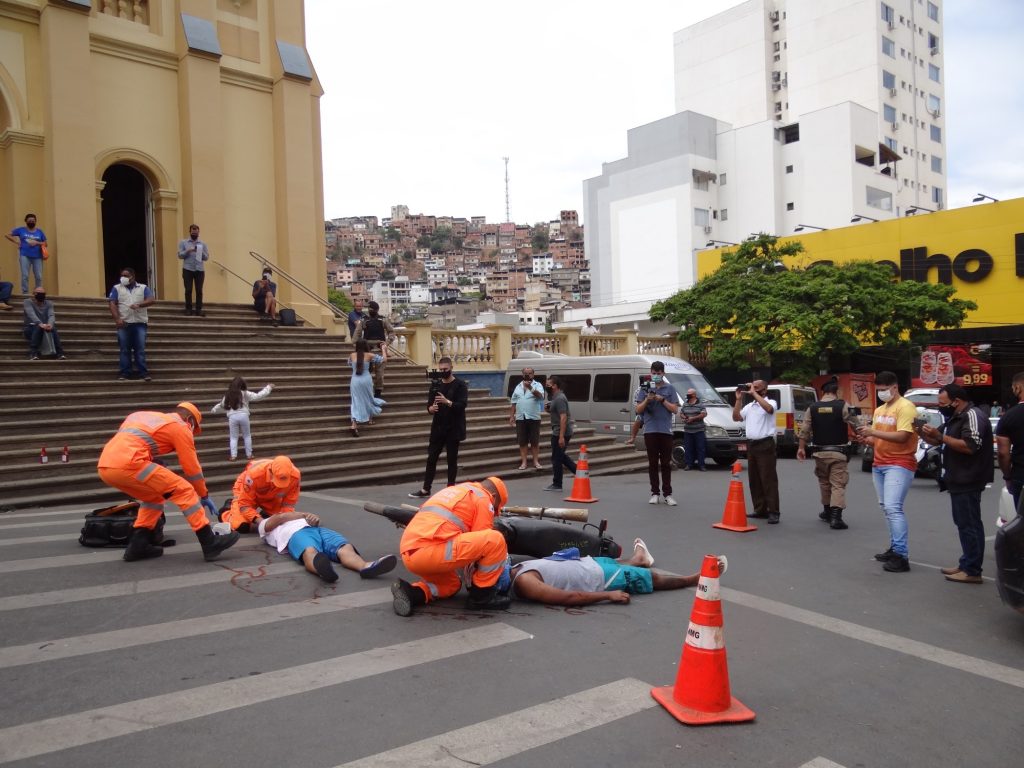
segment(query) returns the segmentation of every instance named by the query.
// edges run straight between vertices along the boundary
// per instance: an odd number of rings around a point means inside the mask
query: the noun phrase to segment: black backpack
[[[138,501],[133,501],[98,509],[86,515],[79,539],[80,544],[87,547],[127,547],[140,506]],[[154,537],[154,544],[169,546],[170,542],[163,542],[163,531],[165,516],[161,515]]]

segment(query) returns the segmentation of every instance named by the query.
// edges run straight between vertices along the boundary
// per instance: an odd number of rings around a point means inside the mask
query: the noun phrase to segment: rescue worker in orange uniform
[[[203,472],[196,453],[194,435],[201,434],[201,412],[191,402],[181,402],[173,412],[138,411],[129,415],[103,449],[97,465],[99,475],[104,483],[129,495],[142,503],[123,559],[130,561],[161,556],[164,548],[156,545],[155,537],[162,518],[165,500],[179,507],[201,544],[205,560],[212,560],[237,541],[239,534],[215,535],[205,512],[216,510],[209,499]],[[180,477],[158,461],[156,457],[176,452],[184,476]]]
[[[272,459],[257,460],[250,462],[233,484],[231,506],[220,513],[220,520],[230,524],[232,531],[243,533],[256,533],[261,520],[276,514],[295,512],[300,490],[301,472],[287,456],[280,455]]]
[[[401,539],[400,550],[405,568],[422,579],[414,583],[398,580],[392,585],[393,609],[400,616],[410,616],[415,608],[435,600],[455,595],[461,587],[460,570],[468,567],[471,573],[467,608],[499,610],[509,607],[510,596],[497,593],[496,584],[503,571],[508,555],[506,542],[503,535],[492,528],[494,518],[508,501],[507,487],[500,478],[492,476],[479,483],[469,482],[450,486],[428,498],[409,522]]]

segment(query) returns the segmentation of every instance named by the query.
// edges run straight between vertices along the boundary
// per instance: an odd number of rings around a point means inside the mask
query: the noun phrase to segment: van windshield
[[[729,407],[717,391],[701,375],[683,374],[676,372],[667,373],[668,382],[676,389],[681,402],[685,400],[686,390],[693,388],[696,392],[700,404]]]

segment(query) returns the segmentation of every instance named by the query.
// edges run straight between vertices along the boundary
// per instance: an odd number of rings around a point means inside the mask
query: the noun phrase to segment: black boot
[[[126,562],[158,557],[163,554],[163,547],[154,545],[154,530],[138,527],[133,529],[132,534],[123,557]]]
[[[494,586],[485,588],[470,586],[468,590],[469,594],[466,604],[467,608],[473,610],[507,610],[511,603],[511,597],[507,594],[499,594]]]
[[[376,389],[376,387],[373,391],[373,396],[378,399],[382,398],[382,389]]]
[[[825,522],[830,522],[832,514],[832,509],[828,504],[823,505],[823,509],[821,513],[819,513],[819,519]]]
[[[400,579],[392,584],[391,589],[393,597],[393,609],[396,614],[403,617],[411,616],[415,607],[426,605],[426,595],[421,589],[404,580]]]
[[[196,531],[196,535],[202,547],[203,554],[206,561],[214,560],[220,553],[229,548],[238,540],[239,536],[238,532],[234,532],[219,535],[215,534],[209,524]]]
[[[829,522],[830,524],[830,528],[836,530],[843,530],[848,529],[848,525],[843,521],[842,517],[843,509],[838,507],[831,507],[830,510],[831,513]]]

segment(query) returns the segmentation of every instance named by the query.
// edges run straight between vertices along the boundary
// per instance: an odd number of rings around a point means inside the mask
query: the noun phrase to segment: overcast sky
[[[626,130],[672,114],[674,107],[672,32],[740,3],[735,0],[641,0],[522,0],[500,3],[460,0],[306,0],[308,49],[326,95],[321,99],[326,217],[390,214],[391,204],[407,204],[412,213],[461,216],[484,215],[492,222],[505,220],[504,155],[509,157],[511,219],[524,224],[550,220],[562,209],[577,209],[583,216],[582,181],[601,173],[601,164],[626,156]],[[1024,0],[943,0],[947,146],[950,206],[968,205],[977,191],[1002,199],[1024,196],[1024,92],[1018,82],[1024,67]]]

